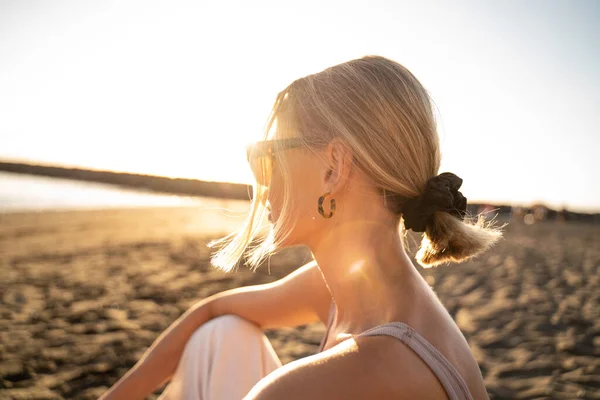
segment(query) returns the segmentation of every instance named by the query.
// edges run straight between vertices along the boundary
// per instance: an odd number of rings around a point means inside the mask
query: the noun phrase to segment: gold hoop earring
[[[336,207],[335,199],[330,199],[330,211],[329,215],[325,215],[323,208],[323,203],[325,199],[330,193],[330,191],[319,197],[318,202],[318,210],[321,215],[325,218],[331,218],[333,215],[335,211]]]

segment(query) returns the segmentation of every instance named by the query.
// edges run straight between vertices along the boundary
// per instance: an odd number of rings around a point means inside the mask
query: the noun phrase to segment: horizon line
[[[205,184],[213,186],[208,194],[198,193],[198,189],[185,188],[182,193],[173,194],[200,195],[228,198],[251,200],[252,184],[244,182],[207,180],[194,178],[185,178],[125,171],[95,168],[65,164],[53,163],[25,162],[21,160],[6,158],[0,158],[0,172],[21,174],[33,176],[44,176],[54,178],[113,184],[120,184],[124,182],[112,182],[105,180],[88,179],[56,174],[47,174],[36,172],[19,171],[20,168],[42,169],[47,168],[56,170],[96,174],[110,174],[114,176],[118,175],[149,180],[157,180],[182,184]],[[554,209],[558,211],[564,208],[568,211],[592,214],[600,213],[600,207],[552,207],[549,202],[539,201],[523,202],[509,201],[471,200],[468,204],[475,204],[495,206],[506,206],[530,208],[537,206],[543,206],[549,209]],[[165,193],[174,193],[168,188],[161,189],[154,187],[146,187],[140,184],[127,183],[123,186],[132,186],[136,188]],[[214,193],[215,185],[223,188],[227,185],[226,193]],[[246,188],[248,199],[242,194],[240,199],[240,192],[241,188]]]

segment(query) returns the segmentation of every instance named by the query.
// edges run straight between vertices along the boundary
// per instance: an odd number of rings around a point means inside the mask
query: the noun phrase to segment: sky
[[[332,65],[371,54],[386,56],[406,66],[428,90],[437,109],[443,161],[439,172],[453,172],[464,180],[460,190],[469,201],[529,205],[536,202],[583,211],[600,211],[600,154],[600,27],[600,2],[592,1],[363,1],[305,1],[301,2],[261,1],[51,1],[0,0],[0,160],[45,163],[216,181],[250,183],[252,178],[243,147],[260,137],[276,94],[297,78],[320,71]]]

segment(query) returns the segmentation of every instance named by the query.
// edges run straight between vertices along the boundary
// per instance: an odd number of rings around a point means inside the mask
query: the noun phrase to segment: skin
[[[369,328],[394,321],[403,321],[422,335],[444,355],[464,378],[474,399],[488,399],[478,366],[464,337],[433,291],[417,271],[403,246],[395,216],[383,206],[383,198],[375,191],[370,180],[352,162],[352,153],[341,141],[335,140],[316,152],[301,148],[284,150],[292,173],[292,195],[298,204],[294,209],[296,226],[281,247],[301,245],[309,247],[335,304],[335,314],[323,352],[285,365],[267,376],[252,389],[245,399],[308,398],[418,398],[447,399],[445,391],[431,370],[412,350],[395,338],[385,336],[353,337]],[[277,219],[282,207],[283,181],[275,161],[268,200],[273,220]],[[329,199],[336,198],[336,210],[332,218],[326,219],[318,213],[317,198],[331,190],[323,205],[326,215],[329,211]]]

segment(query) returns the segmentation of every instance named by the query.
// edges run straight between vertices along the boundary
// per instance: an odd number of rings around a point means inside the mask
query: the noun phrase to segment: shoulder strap
[[[437,377],[443,386],[450,400],[473,400],[473,399],[464,380],[450,362],[444,357],[442,353],[421,335],[408,325],[402,322],[393,322],[382,325],[367,330],[358,335],[359,336],[387,335],[395,337],[402,341],[420,357],[421,357]]]

